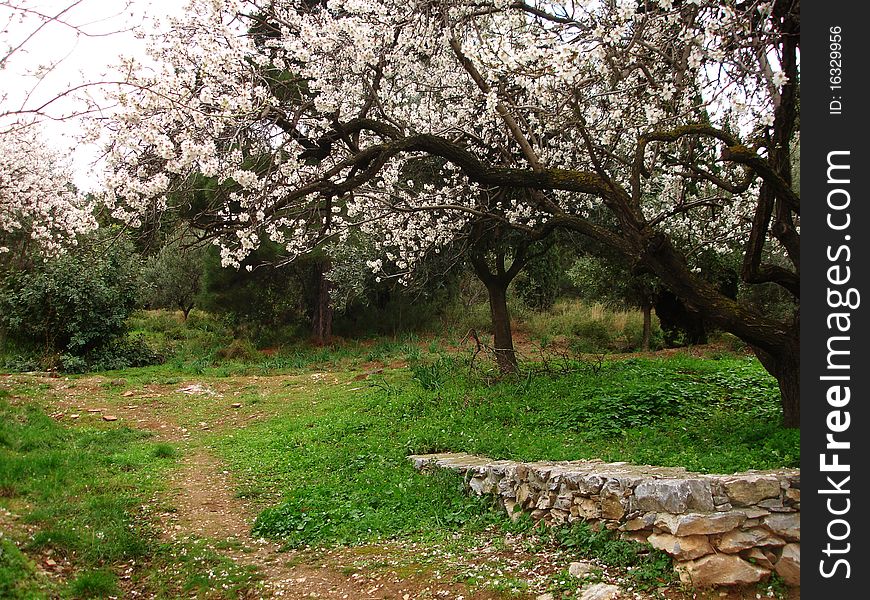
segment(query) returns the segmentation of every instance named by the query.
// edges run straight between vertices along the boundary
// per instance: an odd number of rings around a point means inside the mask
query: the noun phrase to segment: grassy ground
[[[521,460],[598,458],[720,472],[798,465],[799,432],[779,428],[776,385],[753,358],[719,351],[703,358],[682,353],[614,360],[560,358],[530,366],[519,376],[501,381],[448,343],[411,338],[348,344],[339,348],[287,348],[264,354],[248,345],[206,338],[225,335],[195,322],[189,328],[167,319],[165,323],[140,323],[140,332],[165,345],[178,344],[174,358],[163,365],[87,376],[52,379],[30,376],[0,377],[0,525],[0,598],[129,596],[134,590],[147,597],[245,597],[257,589],[259,575],[228,557],[212,539],[165,537],[166,517],[174,509],[166,478],[194,453],[207,452],[224,462],[235,496],[258,512],[252,531],[292,548],[399,545],[398,558],[348,558],[347,575],[388,569],[399,578],[429,578],[436,571],[466,587],[517,598],[544,590],[568,591],[578,585],[560,571],[572,554],[612,555],[621,568],[634,565],[631,586],[663,585],[667,569],[652,555],[624,550],[617,543],[574,531],[542,539],[525,523],[513,524],[484,501],[463,496],[458,481],[446,475],[424,476],[413,471],[405,457],[415,452],[460,451]],[[509,576],[501,562],[485,568],[468,558],[482,547],[504,553],[504,539],[524,539],[525,551],[562,552],[542,580],[530,584],[528,570]],[[87,406],[102,407],[102,413],[87,413]],[[108,411],[119,421],[101,420]]]
[[[776,387],[755,361],[742,357],[713,360],[679,356],[668,359],[632,359],[593,366],[576,362],[574,371],[564,375],[531,375],[493,384],[464,375],[465,365],[455,357],[441,355],[432,361],[376,376],[362,383],[351,378],[342,384],[315,388],[302,403],[297,387],[286,390],[287,397],[296,400],[292,419],[286,414],[212,441],[241,477],[244,493],[256,496],[283,489],[282,503],[260,515],[256,530],[296,543],[345,542],[413,533],[433,532],[478,521],[464,510],[438,500],[457,496],[448,483],[414,475],[404,457],[417,453],[461,451],[517,460],[569,460],[587,458],[684,467],[702,472],[724,472],[798,464],[799,433],[779,428]]]
[[[175,466],[180,452],[174,445],[154,441],[152,434],[127,426],[116,426],[93,419],[79,426],[63,426],[43,411],[45,385],[0,389],[0,525],[0,598],[104,598],[123,595],[133,589],[147,589],[164,597],[175,597],[178,590],[196,589],[203,565],[222,566],[227,569],[226,581],[247,580],[237,568],[207,548],[172,547],[162,542],[157,514],[168,509],[164,497],[166,476]],[[179,553],[191,564],[178,570]],[[172,577],[167,577],[168,570],[175,569]]]

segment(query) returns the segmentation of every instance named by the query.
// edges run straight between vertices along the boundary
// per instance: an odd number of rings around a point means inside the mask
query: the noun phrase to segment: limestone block
[[[547,484],[551,470],[551,467],[547,466],[542,466],[533,462],[529,469],[527,479],[529,483],[533,488],[542,489],[547,489]]]
[[[525,506],[527,502],[531,496],[531,491],[529,485],[526,483],[521,483],[516,490],[516,501],[521,505]]]
[[[777,478],[769,475],[749,474],[743,474],[722,479],[722,483],[731,502],[736,506],[749,506],[757,504],[765,499],[780,497],[780,484]]]
[[[572,576],[578,578],[584,577],[594,572],[596,568],[591,562],[585,561],[577,561],[569,563],[568,573]]]
[[[761,501],[757,503],[757,507],[773,510],[784,507],[783,502],[781,498],[777,497],[778,498],[772,498]]]
[[[483,495],[485,488],[485,478],[479,476],[471,478],[468,482],[468,487],[477,495]]]
[[[571,514],[567,511],[556,509],[549,510],[550,520],[553,525],[561,525],[567,522],[570,515]]]
[[[570,485],[574,486],[582,495],[587,496],[598,494],[605,482],[605,478],[599,475],[584,473],[569,473],[564,476],[564,480]]]
[[[782,554],[775,565],[775,569],[778,575],[784,580],[787,585],[795,587],[800,586],[800,544],[794,543],[790,543],[783,547]]]
[[[715,552],[706,535],[692,535],[680,537],[664,533],[650,535],[647,541],[655,548],[665,552],[679,561],[683,561],[695,559]]]
[[[577,499],[575,498],[575,505],[578,509],[578,516],[584,519],[592,520],[601,518],[602,512],[600,504],[591,498],[581,498],[579,504],[576,503]]]
[[[553,503],[553,507],[561,510],[570,511],[571,507],[573,503],[573,496],[569,494],[562,494],[557,497]]]
[[[642,482],[635,487],[632,508],[644,511],[658,511],[676,514],[684,513],[688,510],[705,511],[714,511],[714,506],[711,488],[709,481],[694,479],[655,479]]]
[[[619,520],[623,517],[625,510],[621,495],[601,493],[601,517],[605,519]]]
[[[745,516],[736,510],[728,512],[719,512],[707,514],[691,513],[683,515],[675,515],[659,514],[656,521],[655,526],[660,528],[666,532],[678,536],[715,534],[727,532],[740,526],[745,520]]]
[[[508,498],[504,499],[504,506],[506,511],[513,522],[518,521],[522,515],[522,511],[519,509],[518,504],[515,500]]]
[[[536,522],[549,515],[549,511],[541,509],[535,509],[530,513],[531,518]]]
[[[549,494],[545,493],[540,495],[535,506],[536,508],[541,509],[550,509],[553,505],[553,500]]]
[[[734,585],[748,585],[756,583],[767,577],[771,571],[749,563],[736,555],[720,554],[711,554],[698,559],[678,564],[676,568],[683,583],[697,587],[729,586]]]
[[[497,489],[497,493],[504,497],[516,498],[516,482],[512,480],[513,479],[507,476],[498,482]]]
[[[800,542],[800,517],[799,513],[776,513],[765,517],[763,522],[766,527],[776,534],[782,537],[787,541],[796,542]]]
[[[736,553],[750,548],[759,547],[779,547],[785,545],[785,541],[781,538],[773,534],[769,530],[759,527],[746,530],[733,530],[722,535],[715,546],[721,551],[727,553]]]
[[[624,531],[635,531],[639,530],[650,529],[655,525],[656,517],[656,513],[651,512],[639,517],[634,518],[626,522],[620,526],[620,529]]]

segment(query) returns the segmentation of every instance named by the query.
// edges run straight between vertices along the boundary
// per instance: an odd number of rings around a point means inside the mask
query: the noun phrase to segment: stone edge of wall
[[[536,521],[557,525],[582,520],[617,531],[625,538],[648,543],[670,555],[682,582],[695,587],[755,584],[776,573],[790,586],[800,586],[800,471],[794,468],[715,475],[692,473],[680,468],[653,467],[596,461],[533,462],[529,463],[490,459],[461,452],[408,456],[417,470],[444,468],[463,474],[467,489],[478,495],[492,494],[513,518],[526,511]]]

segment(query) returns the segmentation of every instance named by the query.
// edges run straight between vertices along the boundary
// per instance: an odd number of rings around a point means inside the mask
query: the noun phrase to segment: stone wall
[[[478,495],[493,494],[510,515],[519,517],[520,511],[528,512],[534,520],[554,525],[583,520],[620,532],[623,537],[648,543],[672,556],[681,581],[696,587],[751,584],[764,580],[776,571],[790,586],[799,586],[800,556],[800,470],[753,471],[729,475],[707,475],[691,473],[679,468],[666,468],[588,461],[519,463],[505,460],[496,461],[466,454],[429,454],[408,457],[417,469],[446,468],[463,474],[468,488]]]

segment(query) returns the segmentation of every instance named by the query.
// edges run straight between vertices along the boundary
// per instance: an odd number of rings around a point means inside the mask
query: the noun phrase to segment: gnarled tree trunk
[[[784,426],[796,428],[800,426],[800,355],[799,338],[796,331],[788,338],[783,348],[777,352],[770,352],[758,348],[754,348],[755,353],[766,370],[777,379],[781,396],[781,402]]]

